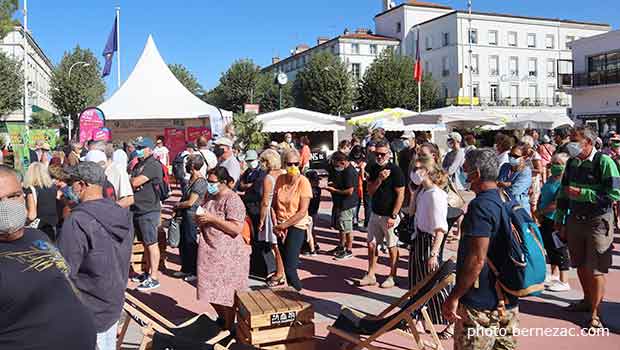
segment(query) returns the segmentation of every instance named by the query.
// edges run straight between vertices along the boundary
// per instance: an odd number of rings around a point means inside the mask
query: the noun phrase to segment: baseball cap
[[[84,161],[75,166],[65,168],[65,171],[72,181],[83,181],[88,184],[98,185],[102,186],[106,183],[106,178],[103,167],[96,163],[89,161]]]
[[[406,132],[401,135],[401,139],[410,139],[415,138],[415,134],[412,130],[411,132]]]
[[[215,141],[215,145],[222,145],[224,146],[233,147],[233,141],[230,139],[226,137],[221,137]]]
[[[85,161],[92,162],[96,163],[105,162],[107,161],[107,157],[103,151],[97,150],[92,150],[87,153],[85,157]]]
[[[245,161],[252,161],[258,159],[258,155],[256,151],[254,150],[248,150],[245,154]]]
[[[458,143],[462,142],[462,136],[457,132],[452,132],[448,134],[448,139],[451,139]]]
[[[134,145],[139,148],[153,148],[154,146],[153,140],[151,138],[145,137],[139,137],[134,141]]]

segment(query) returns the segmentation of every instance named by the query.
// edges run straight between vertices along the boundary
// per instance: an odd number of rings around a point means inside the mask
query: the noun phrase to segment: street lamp
[[[82,67],[87,67],[91,65],[90,63],[83,61],[78,61],[71,65],[69,69],[67,81],[68,80],[70,83],[71,75],[73,68],[79,65]],[[68,121],[68,138],[69,142],[71,141],[72,127],[73,127],[72,123],[72,119],[71,115],[67,115]]]
[[[81,65],[83,67],[87,67],[91,65],[90,63],[83,61],[79,61],[70,66],[70,68],[68,74],[68,80],[70,80],[71,76],[72,69],[77,65]]]

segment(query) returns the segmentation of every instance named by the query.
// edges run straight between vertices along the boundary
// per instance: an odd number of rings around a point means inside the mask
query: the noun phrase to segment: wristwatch
[[[391,217],[391,219],[396,220],[398,218],[398,214],[393,214],[389,217]]]
[[[430,257],[436,257],[439,255],[437,253],[433,252],[431,252],[430,255]]]

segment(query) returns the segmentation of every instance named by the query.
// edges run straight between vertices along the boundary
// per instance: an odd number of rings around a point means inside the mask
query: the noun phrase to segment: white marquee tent
[[[574,122],[564,113],[555,113],[544,111],[539,111],[539,112],[527,114],[518,114],[508,123],[506,125],[505,129],[524,129],[528,128],[543,129],[554,129],[564,127],[574,127]]]
[[[402,119],[417,115],[417,112],[401,108],[389,108],[383,110],[357,115],[348,120],[348,125],[368,125],[374,128],[381,128],[387,131],[415,131],[445,129],[444,125],[434,123],[405,125]]]
[[[298,108],[288,108],[281,110],[257,115],[257,119],[263,123],[263,132],[270,133],[284,133],[289,132],[293,133],[306,132],[333,132],[333,137],[334,147],[338,142],[338,132],[345,130],[345,118]]]
[[[405,117],[403,121],[405,125],[430,124],[442,123],[451,127],[467,127],[491,125],[502,125],[509,121],[510,117],[489,109],[464,107],[449,106],[423,112],[423,113]]]
[[[149,35],[142,54],[132,72],[123,85],[108,99],[98,107],[105,113],[106,120],[117,121],[131,120],[176,119],[192,119],[209,117],[213,130],[224,125],[227,121],[232,119],[232,113],[207,104],[185,88],[174,76],[161,56],[151,35]]]

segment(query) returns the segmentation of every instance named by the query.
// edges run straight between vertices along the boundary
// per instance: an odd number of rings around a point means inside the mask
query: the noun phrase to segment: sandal
[[[444,340],[450,339],[454,337],[454,326],[452,325],[449,326],[444,329],[444,330],[437,334],[439,339]]]
[[[272,276],[266,283],[269,288],[272,288],[276,287],[283,286],[286,284],[285,277],[283,276],[279,278],[277,278],[274,276]]]
[[[593,330],[600,329],[604,328],[604,327],[599,317],[597,315],[590,320],[588,328],[589,329]]]

